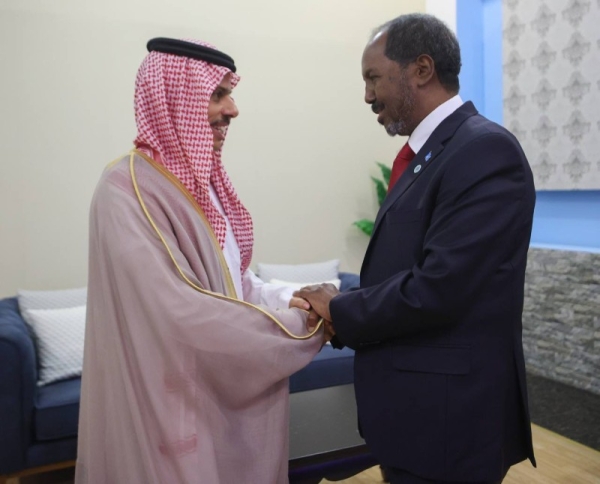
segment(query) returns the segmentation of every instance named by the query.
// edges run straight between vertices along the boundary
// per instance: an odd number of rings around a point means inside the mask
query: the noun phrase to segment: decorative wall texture
[[[533,373],[600,394],[600,254],[593,253],[529,248],[525,287],[525,300],[523,316],[523,341],[527,370]]]
[[[503,0],[503,72],[504,124],[520,141],[534,172],[537,189],[600,189],[600,0]]]

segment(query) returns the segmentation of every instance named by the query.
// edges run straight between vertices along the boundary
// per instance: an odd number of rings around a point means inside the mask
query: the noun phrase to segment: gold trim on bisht
[[[202,208],[197,201],[185,186],[181,182],[178,178],[165,167],[144,153],[138,150],[133,150],[132,153],[141,157],[170,181],[187,198],[201,218],[206,227],[208,228],[208,232],[218,256],[221,267],[226,280],[226,285],[231,294],[235,294],[239,298],[232,279],[230,271],[224,257],[224,255],[217,238]]]
[[[270,319],[279,326],[281,330],[293,339],[301,340],[305,340],[310,338],[319,330],[323,323],[323,319],[320,320],[314,330],[306,335],[301,336],[295,335],[288,330],[283,324],[272,315],[260,307],[239,299],[230,297],[204,289],[192,282],[185,274],[177,262],[163,235],[151,216],[141,195],[136,179],[134,165],[134,156],[138,155],[170,180],[186,197],[192,204],[210,230],[209,232],[217,250],[223,271],[226,277],[226,281],[233,294],[236,294],[232,279],[221,249],[217,239],[202,209],[196,200],[174,175],[161,165],[154,160],[137,150],[131,150],[129,160],[130,172],[135,192],[143,212],[165,247],[171,259],[180,275],[186,283],[197,291],[203,294],[245,305],[259,311]]]

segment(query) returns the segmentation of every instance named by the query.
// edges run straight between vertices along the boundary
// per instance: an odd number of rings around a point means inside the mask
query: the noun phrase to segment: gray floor
[[[592,393],[534,375],[528,375],[527,380],[529,395],[529,403],[531,420],[536,424],[594,449],[600,451],[600,396]]]

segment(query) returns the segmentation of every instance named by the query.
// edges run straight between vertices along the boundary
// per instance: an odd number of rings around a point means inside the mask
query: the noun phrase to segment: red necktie
[[[400,177],[414,157],[415,155],[407,141],[398,154],[394,161],[388,186],[388,194],[394,185]]]

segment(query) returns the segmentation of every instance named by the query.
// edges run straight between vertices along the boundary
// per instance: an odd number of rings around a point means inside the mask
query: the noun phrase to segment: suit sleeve
[[[414,334],[457,321],[468,309],[478,291],[503,263],[508,261],[516,245],[530,236],[531,210],[534,194],[528,166],[519,145],[506,134],[488,133],[473,140],[449,160],[438,190],[436,204],[425,236],[420,259],[411,269],[400,272],[377,285],[337,296],[330,303],[333,325],[339,340],[352,348]]]

